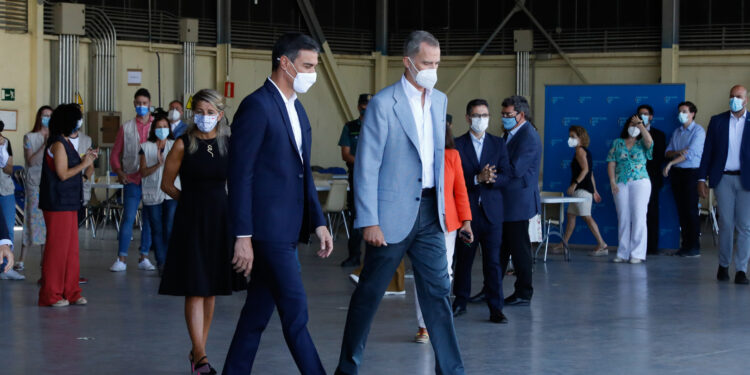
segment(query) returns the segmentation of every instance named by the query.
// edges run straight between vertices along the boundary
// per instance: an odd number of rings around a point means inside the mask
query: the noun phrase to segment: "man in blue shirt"
[[[701,125],[694,122],[694,118],[697,112],[696,106],[690,100],[679,104],[678,121],[682,124],[673,133],[665,154],[666,159],[670,160],[664,169],[663,173],[665,177],[670,176],[681,229],[682,243],[677,255],[685,257],[700,257],[698,199],[697,183],[698,179],[697,171],[701,160],[705,138],[705,132]]]
[[[347,166],[348,170],[348,179],[350,188],[347,195],[347,204],[351,214],[351,220],[352,224],[349,228],[353,228],[353,222],[356,214],[354,202],[353,174],[354,168],[354,163],[360,131],[366,108],[372,96],[371,94],[360,94],[358,101],[359,118],[346,123],[343,128],[338,145],[341,147],[341,155]],[[359,229],[352,229],[348,243],[348,249],[349,255],[341,264],[342,267],[355,267],[360,265],[362,236],[362,231]]]

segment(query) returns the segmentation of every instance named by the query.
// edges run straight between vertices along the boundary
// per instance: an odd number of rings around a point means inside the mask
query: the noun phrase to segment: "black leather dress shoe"
[[[530,304],[530,300],[528,299],[520,298],[513,295],[509,297],[504,299],[504,304],[510,306],[529,306]]]
[[[735,276],[735,284],[740,284],[745,285],[750,284],[750,280],[747,279],[746,273],[742,271],[738,271]]]
[[[453,308],[453,316],[454,318],[465,314],[467,313],[467,309],[465,305],[454,305]]]
[[[343,267],[358,267],[360,264],[360,257],[358,256],[350,256],[342,262],[340,266]]]
[[[729,281],[730,279],[728,272],[728,267],[724,267],[720,266],[719,265],[717,275],[717,279],[720,281]]]
[[[490,321],[494,323],[503,324],[507,324],[508,320],[506,316],[501,312],[503,311],[496,310],[491,312],[490,317]]]
[[[477,294],[469,298],[469,302],[474,303],[478,303],[485,302],[486,300],[486,295],[484,291],[484,289]]]

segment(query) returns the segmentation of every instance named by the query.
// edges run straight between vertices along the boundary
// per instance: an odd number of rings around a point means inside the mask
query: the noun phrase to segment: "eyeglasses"
[[[472,114],[468,117],[473,118],[481,118],[485,119],[486,118],[490,118],[490,115],[488,114]]]
[[[519,113],[515,111],[513,112],[501,112],[502,117],[507,118],[512,118],[517,116],[518,114]]]

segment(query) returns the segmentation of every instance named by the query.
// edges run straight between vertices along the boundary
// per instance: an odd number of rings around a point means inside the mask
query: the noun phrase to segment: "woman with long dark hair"
[[[98,150],[89,150],[81,157],[69,139],[70,135],[78,128],[83,116],[77,104],[62,104],[55,109],[50,120],[50,133],[45,151],[41,178],[39,207],[43,210],[47,231],[46,247],[43,256],[41,285],[38,304],[42,306],[63,307],[70,304],[79,305],[87,304],[86,298],[81,296],[81,289],[79,285],[79,266],[78,212],[82,206],[83,194],[83,180],[81,176],[82,171],[92,165],[98,156]]]

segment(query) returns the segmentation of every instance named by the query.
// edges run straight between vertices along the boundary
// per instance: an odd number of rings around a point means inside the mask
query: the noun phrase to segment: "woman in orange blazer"
[[[459,231],[466,234],[460,238],[461,244],[474,242],[471,227],[472,216],[459,152],[456,149],[450,125],[446,126],[444,174],[445,204],[445,239],[449,278],[453,279],[452,261]],[[415,286],[415,298],[418,323],[418,332],[415,338],[416,343],[429,343],[429,336],[423,319]]]

